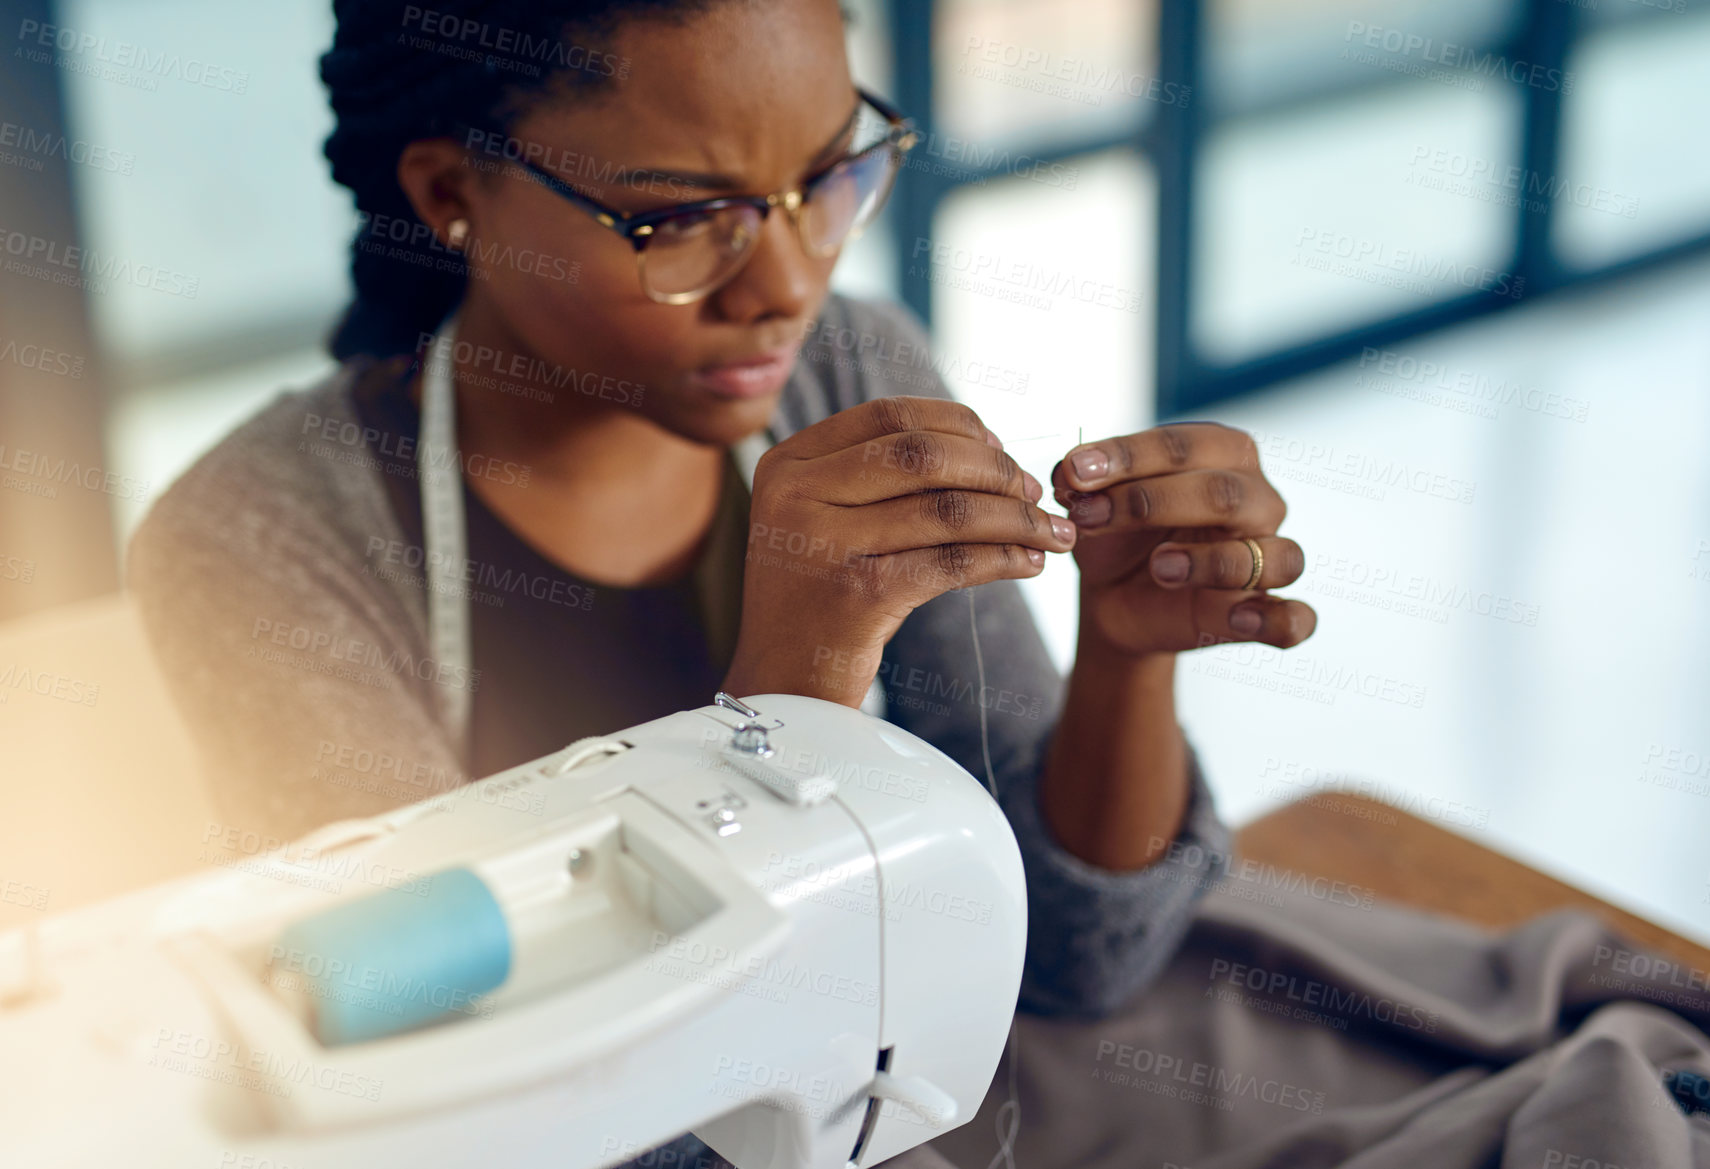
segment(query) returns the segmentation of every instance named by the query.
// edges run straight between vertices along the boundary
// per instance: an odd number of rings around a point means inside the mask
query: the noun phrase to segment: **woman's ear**
[[[397,169],[398,182],[418,217],[433,230],[440,244],[452,250],[459,249],[464,241],[454,235],[467,235],[472,225],[474,202],[472,184],[477,172],[464,165],[464,150],[448,137],[411,141],[400,154]],[[460,232],[454,233],[452,226],[461,220],[463,225]]]

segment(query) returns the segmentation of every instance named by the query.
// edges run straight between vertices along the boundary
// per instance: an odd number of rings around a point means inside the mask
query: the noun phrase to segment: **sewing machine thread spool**
[[[484,881],[468,868],[455,868],[432,874],[425,897],[413,889],[389,889],[297,921],[283,930],[269,960],[275,984],[299,991],[310,1009],[310,1030],[324,1046],[362,1042],[413,1029],[456,1015],[479,1013],[482,996],[500,986],[509,975],[512,958],[511,936],[502,908]]]

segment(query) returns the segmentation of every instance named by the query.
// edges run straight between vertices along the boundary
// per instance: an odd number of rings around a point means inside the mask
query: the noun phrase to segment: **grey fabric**
[[[1097,1022],[1021,1016],[1014,1048],[1021,1122],[1012,1154],[1017,1169],[1245,1169],[1344,1166],[1353,1169],[1710,1169],[1710,1122],[1689,1116],[1670,1096],[1671,1086],[1710,1109],[1710,1081],[1694,1081],[1689,1073],[1710,1073],[1710,972],[1647,954],[1585,914],[1559,911],[1497,936],[1452,921],[1311,886],[1291,892],[1274,883],[1259,896],[1233,880],[1204,900],[1184,944],[1145,995]],[[1008,1055],[978,1118],[930,1146],[958,1169],[985,1169],[997,1152],[996,1112],[1007,1098]]]
[[[432,687],[480,680],[445,680],[429,655],[422,589],[376,574],[366,549],[402,537],[354,412],[348,367],[318,386],[281,395],[195,464],[159,501],[130,543],[127,578],[173,694],[204,755],[216,808],[234,826],[287,840],[332,820],[375,813],[469,779],[438,722]],[[1015,583],[1001,582],[975,588],[986,674],[991,752],[998,796],[1018,835],[1027,872],[1030,930],[1021,1008],[1033,1012],[1096,1016],[1139,992],[1157,973],[1187,927],[1193,903],[1217,874],[1229,840],[1194,759],[1189,810],[1176,855],[1142,871],[1119,873],[1087,865],[1055,843],[1037,811],[1038,767],[1062,703],[1063,687]],[[864,400],[896,393],[951,396],[929,362],[923,330],[903,309],[832,297],[810,335],[772,423],[779,439]],[[984,777],[967,591],[938,597],[909,616],[887,649],[883,674],[893,722],[932,742],[977,776]],[[919,678],[939,679],[923,692]]]

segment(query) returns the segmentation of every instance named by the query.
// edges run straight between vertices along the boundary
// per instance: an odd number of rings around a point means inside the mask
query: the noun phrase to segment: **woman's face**
[[[805,331],[823,303],[835,258],[811,258],[781,208],[768,215],[746,265],[722,288],[687,306],[656,303],[641,288],[634,251],[628,241],[508,164],[497,146],[470,152],[483,165],[464,191],[475,249],[463,313],[508,346],[556,371],[561,395],[589,394],[585,401],[635,402],[620,382],[642,386],[637,407],[657,424],[695,442],[727,444],[766,425]],[[598,67],[620,73],[586,96],[538,103],[513,127],[511,151],[524,150],[585,194],[626,214],[731,194],[769,194],[789,189],[848,150],[857,99],[845,56],[844,29],[836,0],[733,0],[681,25],[650,19],[631,21],[616,33]],[[737,375],[718,368],[767,358],[784,358],[767,370]],[[626,182],[619,175],[640,170],[658,173]]]

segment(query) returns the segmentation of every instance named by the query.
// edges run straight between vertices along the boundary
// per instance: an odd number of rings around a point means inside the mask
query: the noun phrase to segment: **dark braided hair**
[[[341,361],[362,354],[383,358],[416,351],[419,334],[435,330],[462,296],[468,273],[459,254],[442,247],[415,213],[395,176],[399,155],[410,141],[445,136],[462,141],[470,130],[507,133],[533,101],[589,91],[628,75],[627,63],[603,48],[621,23],[640,16],[679,22],[712,6],[715,0],[431,0],[419,5],[387,0],[334,0],[336,37],[319,64],[337,126],[323,145],[335,181],[351,189],[362,223],[351,252],[355,297],[328,343],[332,355]]]

